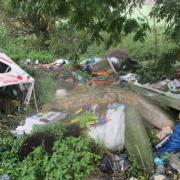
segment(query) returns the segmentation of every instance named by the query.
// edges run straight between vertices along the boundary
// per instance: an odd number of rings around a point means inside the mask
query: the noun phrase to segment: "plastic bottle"
[[[170,134],[164,138],[160,143],[156,145],[156,149],[158,149],[162,147],[169,139],[171,136],[171,134]]]
[[[156,173],[159,174],[164,174],[164,164],[163,160],[159,158],[156,158],[155,157],[154,162],[156,166]]]

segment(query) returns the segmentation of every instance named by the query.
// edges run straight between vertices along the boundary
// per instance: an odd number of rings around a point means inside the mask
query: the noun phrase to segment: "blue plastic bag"
[[[175,153],[180,151],[180,123],[176,126],[175,130],[174,130],[172,135],[167,142],[168,143],[166,143],[160,148],[160,152],[161,154],[168,153]]]

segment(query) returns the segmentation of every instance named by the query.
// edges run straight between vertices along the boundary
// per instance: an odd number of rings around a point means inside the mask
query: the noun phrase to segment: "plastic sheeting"
[[[125,147],[130,156],[131,156],[138,161],[137,162],[141,163],[143,168],[148,171],[150,171],[154,168],[153,167],[152,148],[147,134],[146,129],[145,129],[140,116],[136,110],[132,107],[127,107],[125,112],[126,118],[125,129],[126,127],[125,134]]]
[[[0,53],[0,63],[1,61],[0,69],[2,65],[3,66],[6,67],[6,68],[3,73],[1,71],[0,74],[0,87],[2,87],[17,84],[30,83],[34,83],[34,79],[22,69],[13,61],[6,55],[4,53]]]
[[[91,138],[92,138],[97,142],[104,145],[108,148],[112,150],[122,150],[124,147],[124,143],[125,125],[125,116],[124,112],[125,106],[120,104],[114,104],[110,106],[109,105],[108,110],[106,116],[109,120],[106,124],[100,126],[92,127],[91,126],[89,134]]]
[[[176,127],[172,135],[167,142],[167,143],[162,146],[160,150],[161,154],[166,153],[171,153],[180,152],[180,122]]]

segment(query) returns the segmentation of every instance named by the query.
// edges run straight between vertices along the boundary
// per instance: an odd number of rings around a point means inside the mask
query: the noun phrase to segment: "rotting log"
[[[108,104],[117,103],[121,103],[127,105],[129,105],[135,107],[142,117],[150,124],[160,129],[163,127],[168,126],[173,127],[174,125],[171,118],[159,107],[155,105],[152,104],[144,98],[136,93],[131,91],[127,89],[123,89],[119,87],[115,86],[109,86],[111,87],[97,88],[87,88],[80,92],[71,94],[66,96],[66,97],[61,98],[61,97],[56,98],[53,104],[52,105],[53,108],[61,110],[68,112],[73,112],[80,108],[84,107],[88,105],[93,105],[97,104],[101,107],[107,106]]]

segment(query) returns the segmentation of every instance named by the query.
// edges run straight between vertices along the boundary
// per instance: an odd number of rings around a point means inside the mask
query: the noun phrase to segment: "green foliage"
[[[44,50],[38,51],[34,49],[32,50],[25,56],[31,59],[32,60],[39,60],[39,62],[44,64],[52,62],[54,57],[52,54],[47,51],[42,51]]]
[[[35,126],[33,129],[33,130],[32,134],[43,133],[52,134],[54,138],[58,140],[62,139],[63,136],[65,131],[66,131],[66,129],[67,125],[61,122],[56,122],[43,126]]]
[[[157,136],[157,129],[147,129],[148,135],[150,139],[151,144],[154,146],[158,144],[159,142],[159,138]]]
[[[77,117],[77,118],[80,123],[80,127],[86,127],[88,123],[94,122],[95,123],[98,118],[95,114],[91,113],[84,113],[80,115]]]
[[[46,73],[48,72],[40,71],[39,73],[39,71],[35,73],[36,82],[35,85],[36,92],[38,95],[37,97],[38,105],[42,105],[44,103],[48,103],[52,102],[52,101],[54,98],[55,93],[57,86],[56,82],[55,81],[55,74],[51,73],[52,72]]]
[[[26,59],[27,58],[31,58],[29,59],[34,60],[38,59],[40,63],[48,63],[53,61],[54,55],[51,53],[47,51],[41,50],[42,49],[37,47],[38,45],[37,39],[33,36],[22,36],[14,38],[8,29],[4,26],[3,26],[1,27],[0,28],[0,51],[4,52],[5,53],[12,58],[15,62],[19,62]]]
[[[127,0],[121,1],[123,0],[107,0],[102,2],[100,1],[82,1],[67,1],[63,0],[59,1],[55,0],[51,1],[51,3],[47,0],[39,0],[37,1],[29,0],[27,4],[27,0],[9,0],[4,2],[4,10],[7,15],[13,15],[17,19],[21,26],[26,32],[30,33],[34,33],[38,36],[44,34],[42,40],[45,39],[47,40],[49,36],[49,32],[52,32],[57,25],[55,24],[64,24],[65,21],[71,28],[73,27],[78,31],[82,31],[87,34],[91,36],[92,41],[96,40],[99,44],[103,39],[100,32],[108,32],[109,38],[108,43],[118,43],[121,38],[123,30],[125,30],[126,34],[133,31],[136,31],[138,26],[140,26],[140,21],[135,23],[135,19],[131,21],[126,17],[131,14],[138,5],[139,8],[142,4],[144,0],[134,0],[133,3]]]
[[[52,53],[60,56],[70,60],[74,62],[75,63],[77,63],[77,61],[80,55],[84,53],[91,42],[89,37],[88,34],[82,31],[78,31],[74,28],[76,27],[71,27],[66,24],[62,25],[59,25],[52,33],[48,42],[49,44],[49,49]]]
[[[180,5],[179,0],[170,0],[172,1],[166,0],[156,0],[155,7],[154,5],[153,9],[151,13],[151,17],[152,16],[156,17],[158,21],[165,20],[165,21],[167,24],[166,33],[172,37],[177,43],[180,43]]]
[[[130,178],[131,176],[136,177],[137,177],[138,180],[146,180],[150,178],[152,174],[146,172],[142,169],[142,165],[141,167],[138,161],[137,163],[137,160],[130,156],[128,156],[128,159],[131,165],[129,168],[128,173]]]
[[[64,140],[55,142],[53,149],[54,152],[50,160],[46,165],[46,169],[45,170],[47,173],[46,179],[52,178],[53,179],[75,179],[79,180],[88,177],[91,173],[95,171],[95,169],[93,165],[93,163],[98,163],[96,162],[100,159],[99,156],[95,155],[92,153],[90,148],[89,147],[91,143],[91,141],[87,139],[85,139],[81,137],[77,138],[70,137],[65,139]]]
[[[49,18],[42,13],[41,8],[41,4],[37,1],[38,2],[32,1],[21,1],[11,0],[7,0],[3,2],[3,9],[5,16],[4,22],[5,21],[7,21],[7,19],[16,20],[17,23],[12,23],[11,26],[14,27],[19,30],[19,32],[27,34],[30,34],[35,33],[40,39],[44,46],[46,44],[42,41],[45,40],[48,38],[49,32],[49,28],[54,25],[54,21],[52,17],[50,21]]]
[[[138,40],[142,42],[146,41],[145,40],[146,35],[147,36],[146,32],[149,30],[150,30],[150,29],[149,25],[145,22],[143,20],[143,24],[142,22],[141,24],[138,28],[136,34],[135,32],[134,41],[138,41]]]
[[[138,24],[136,20],[134,19],[127,19],[127,20],[124,27],[125,34],[127,34],[132,33],[137,27],[138,29]]]
[[[93,152],[92,146],[93,142],[89,139],[84,137],[74,138],[75,137],[60,138],[55,141],[53,148],[53,154],[47,154],[43,148],[43,146],[40,146],[34,149],[25,159],[21,160],[19,158],[18,151],[23,143],[25,138],[28,138],[23,136],[19,139],[15,139],[11,137],[5,136],[1,142],[1,146],[8,147],[5,152],[0,153],[0,175],[6,174],[10,176],[13,180],[20,179],[26,179],[30,180],[43,179],[58,179],[63,180],[70,179],[74,180],[75,179],[79,180],[84,179],[94,172],[98,163],[100,159],[99,155]]]

